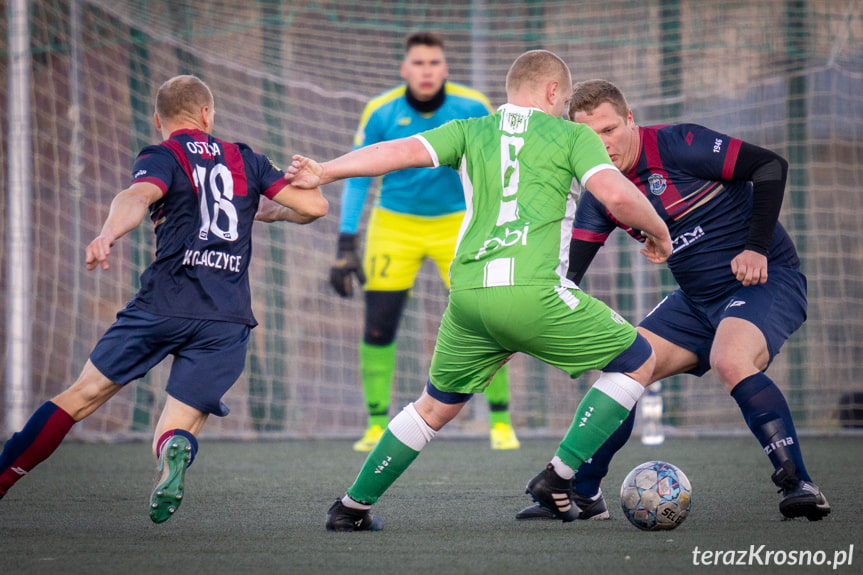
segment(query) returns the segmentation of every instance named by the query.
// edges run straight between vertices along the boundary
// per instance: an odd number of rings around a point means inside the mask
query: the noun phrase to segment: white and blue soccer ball
[[[621,487],[621,505],[626,518],[639,529],[650,531],[669,530],[676,528],[685,520],[691,510],[691,485],[685,474],[675,465],[661,461],[649,461],[637,466],[628,474]]]

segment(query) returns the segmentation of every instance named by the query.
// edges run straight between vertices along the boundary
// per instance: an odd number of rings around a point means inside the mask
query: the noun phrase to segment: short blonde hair
[[[569,85],[571,81],[571,75],[568,67],[564,61],[554,53],[544,50],[532,50],[522,54],[514,61],[506,77],[506,90],[508,94],[515,92],[526,86],[535,87],[549,81],[558,81],[563,85]]]
[[[193,117],[205,106],[212,108],[214,104],[214,99],[212,93],[207,85],[197,77],[192,75],[179,75],[168,80],[161,85],[157,93],[155,106],[156,112],[162,120],[176,119],[182,117]]]

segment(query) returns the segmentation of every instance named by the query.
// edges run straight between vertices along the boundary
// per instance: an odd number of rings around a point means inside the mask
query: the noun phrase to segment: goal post
[[[32,276],[28,258],[32,231],[31,215],[32,211],[30,192],[31,184],[32,158],[28,151],[31,133],[30,86],[30,64],[28,2],[24,0],[14,0],[8,6],[8,81],[6,98],[8,103],[8,137],[9,149],[5,155],[8,159],[7,182],[7,239],[5,243],[7,288],[6,293],[5,389],[7,429],[15,431],[25,423],[32,393],[30,384],[32,373],[30,362],[32,355],[32,333],[30,324],[32,305]]]

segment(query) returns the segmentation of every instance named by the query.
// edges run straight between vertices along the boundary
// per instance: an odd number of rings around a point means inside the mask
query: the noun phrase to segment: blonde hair
[[[214,98],[208,86],[201,80],[195,76],[189,75],[180,75],[172,78],[163,83],[158,90],[156,98],[155,111],[163,121],[185,117],[194,118],[205,105],[212,108],[214,104]]]
[[[514,61],[506,77],[506,92],[510,94],[518,91],[525,86],[536,87],[548,81],[558,81],[563,85],[569,85],[571,81],[571,75],[568,67],[564,61],[554,53],[544,50],[532,50],[522,54]]]

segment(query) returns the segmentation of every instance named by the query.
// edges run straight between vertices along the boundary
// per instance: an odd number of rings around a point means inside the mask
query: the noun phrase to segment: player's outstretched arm
[[[310,189],[305,189],[288,183],[272,200],[283,207],[279,220],[289,221],[295,223],[305,224],[324,216],[328,213],[328,202],[319,187],[314,187]]]
[[[646,237],[644,248],[640,251],[651,263],[662,263],[670,257],[672,250],[671,238],[666,225],[645,196],[627,179],[618,170],[606,169],[594,173],[584,185],[605,205],[614,217],[623,223],[641,231]]]
[[[354,177],[372,177],[407,168],[434,167],[433,159],[425,147],[418,139],[410,137],[373,144],[353,151],[328,162],[319,163],[309,158],[298,155],[293,156],[292,164],[288,168],[286,177],[293,185],[303,188],[317,187],[342,179]]]
[[[116,195],[112,202],[108,216],[104,223],[100,234],[87,246],[85,263],[88,270],[93,270],[99,265],[106,270],[110,267],[107,260],[115,241],[138,226],[148,213],[150,205],[162,197],[162,191],[154,184],[143,182],[138,182]]]

